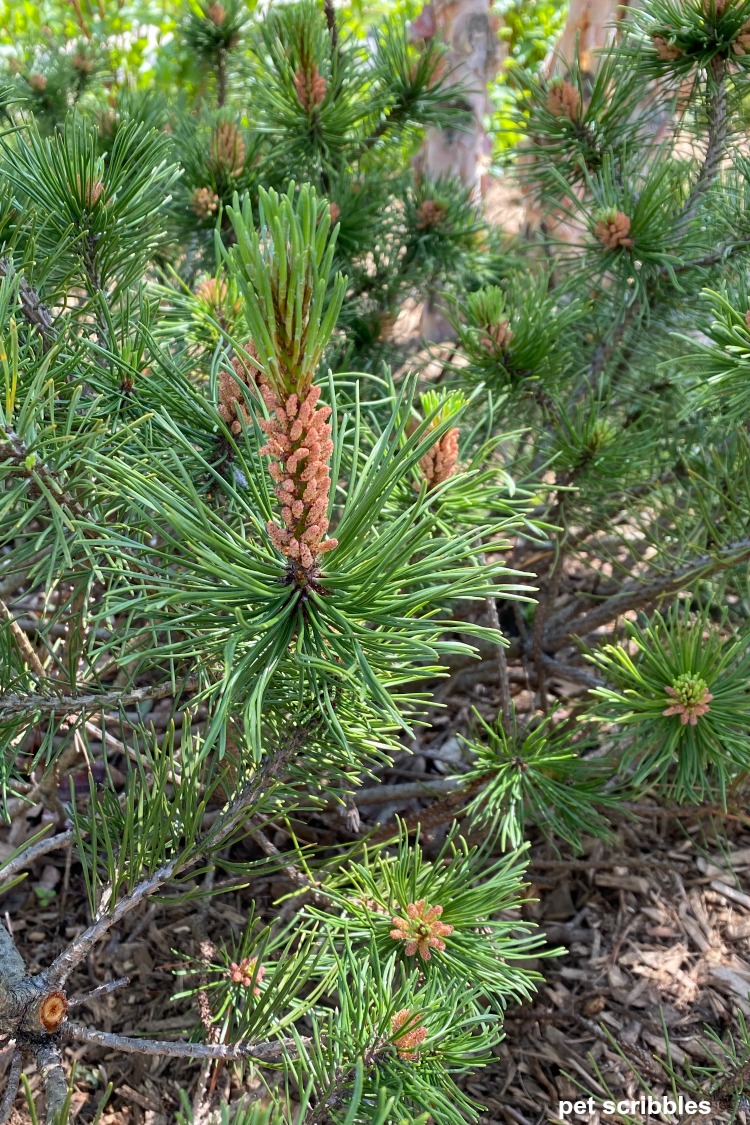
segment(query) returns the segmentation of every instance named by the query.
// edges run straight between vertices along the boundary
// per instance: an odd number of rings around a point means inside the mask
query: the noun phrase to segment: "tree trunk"
[[[430,38],[436,34],[449,48],[444,65],[444,72],[467,89],[465,100],[474,120],[469,130],[449,129],[430,129],[415,163],[417,171],[433,179],[448,175],[456,177],[471,190],[475,200],[480,201],[482,190],[482,178],[489,160],[490,144],[483,120],[490,109],[487,86],[497,73],[501,60],[500,43],[497,36],[499,21],[491,13],[490,0],[431,0],[411,26],[414,38]]]
[[[431,0],[410,27],[413,39],[429,39],[436,35],[449,47],[442,71],[465,87],[464,103],[473,115],[469,129],[429,129],[422,147],[414,162],[415,173],[434,180],[448,175],[455,177],[469,189],[475,202],[481,201],[484,178],[491,153],[491,142],[484,126],[484,119],[490,109],[487,87],[498,71],[501,60],[501,46],[498,36],[499,20],[491,13],[491,0]],[[421,324],[422,335],[433,341],[451,338],[452,332],[441,312],[439,294],[432,293],[426,297]]]
[[[543,64],[543,73],[549,78],[561,69],[561,64],[573,65],[577,51],[581,70],[592,75],[596,68],[595,52],[601,50],[611,44],[616,34],[616,21],[621,19],[628,5],[620,0],[571,0],[568,18],[559,40]]]

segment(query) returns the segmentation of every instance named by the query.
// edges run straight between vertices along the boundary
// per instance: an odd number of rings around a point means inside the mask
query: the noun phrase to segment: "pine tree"
[[[750,54],[750,0],[654,0],[590,70],[579,59],[552,78],[519,74],[516,129],[525,136],[514,171],[545,220],[527,241],[488,232],[464,185],[415,177],[410,162],[427,129],[466,125],[461,88],[442,70],[439,39],[417,45],[394,20],[376,30],[370,52],[331,13],[302,0],[254,21],[229,2],[192,9],[144,87],[114,81],[102,31],[83,21],[87,81],[70,76],[68,47],[33,44],[2,92],[7,123],[0,141],[0,327],[2,331],[0,773],[6,818],[41,803],[47,822],[3,867],[9,881],[40,855],[70,847],[91,920],[40,972],[29,973],[9,933],[0,927],[0,1027],[17,1042],[0,1117],[9,1115],[27,1056],[43,1076],[48,1120],[66,1120],[71,1099],[60,1040],[203,1061],[196,1090],[184,1091],[180,1121],[203,1120],[212,1107],[207,1068],[222,1059],[266,1089],[264,1105],[221,1106],[221,1120],[258,1124],[476,1120],[479,1111],[457,1078],[491,1058],[508,1004],[528,999],[540,978],[522,962],[549,949],[519,913],[529,838],[577,851],[592,833],[612,840],[614,811],[633,799],[743,810],[749,774],[747,678],[750,449],[746,425],[750,324],[746,283],[748,166],[739,144]],[[176,996],[186,1033],[171,1043],[100,1031],[73,1019],[77,969],[105,937],[153,896],[208,901],[178,957]],[[446,801],[368,839],[359,838],[356,796],[428,722],[436,682],[476,659],[497,688],[497,715],[478,714],[462,736],[471,768],[448,779]],[[406,297],[438,286],[455,325],[456,351],[435,379],[389,368],[385,326]],[[252,905],[242,933],[209,926],[211,896],[242,884]],[[308,845],[299,828],[315,816],[339,825],[330,847]],[[269,907],[252,889],[271,874],[286,881],[287,902]],[[747,1048],[744,1030],[710,1078],[719,1085]],[[180,79],[180,105],[166,98],[158,69]],[[533,689],[530,709],[513,697],[517,683]]]

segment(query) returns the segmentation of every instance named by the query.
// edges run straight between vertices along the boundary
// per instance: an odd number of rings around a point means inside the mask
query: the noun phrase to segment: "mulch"
[[[545,978],[532,1002],[508,1009],[505,1038],[492,1063],[462,1080],[466,1090],[485,1106],[481,1125],[537,1125],[556,1121],[560,1101],[641,1099],[647,1086],[653,1097],[682,1093],[685,1098],[711,1082],[689,1069],[708,1065],[717,1049],[707,1036],[708,1028],[721,1038],[738,1033],[738,1018],[750,1015],[750,818],[704,810],[665,810],[646,804],[616,820],[617,847],[586,839],[582,855],[556,853],[544,840],[532,841],[526,918],[540,924],[552,946],[565,946],[566,953],[533,962]],[[72,983],[71,993],[82,993],[118,976],[130,975],[131,987],[95,1000],[75,1018],[103,1030],[171,1037],[198,1023],[192,1000],[169,1001],[178,988],[176,951],[196,950],[195,904],[165,907],[153,901],[135,914],[93,952]],[[108,1082],[115,1084],[101,1125],[166,1125],[176,1119],[179,1086],[191,1087],[198,1065],[71,1044],[65,1054],[77,1063],[74,1121],[90,1122]],[[89,920],[77,861],[55,852],[34,864],[27,880],[2,896],[0,907],[32,972],[40,971]],[[396,760],[383,779],[392,794],[418,780],[435,781],[460,767],[462,749],[455,736],[468,721],[468,701],[453,697],[429,733],[431,741]],[[270,917],[274,899],[289,888],[279,877],[210,900],[211,933],[240,932],[253,897]],[[750,1086],[750,1065],[729,1073],[710,1096],[711,1116],[683,1114],[679,1121],[728,1122],[737,1090]],[[429,800],[393,798],[388,802],[359,808],[366,827],[427,808]],[[232,1101],[253,1091],[239,1088],[230,1068],[220,1070],[216,1093]],[[474,700],[489,711],[496,703],[492,689],[474,690]],[[672,1084],[654,1058],[670,1059],[677,1076]],[[238,844],[232,858],[252,857],[253,843]],[[438,845],[444,827],[426,832],[425,846]],[[613,1121],[597,1112],[563,1120]],[[747,1120],[749,1104],[741,1101],[737,1121]],[[25,816],[30,833],[40,810]],[[32,1120],[25,1112],[16,1112],[16,1125]],[[633,1121],[663,1120],[637,1112]],[[32,1089],[38,1088],[38,1076],[28,1070]],[[0,1056],[0,1067],[8,1067],[8,1051]],[[12,834],[19,845],[18,818]]]

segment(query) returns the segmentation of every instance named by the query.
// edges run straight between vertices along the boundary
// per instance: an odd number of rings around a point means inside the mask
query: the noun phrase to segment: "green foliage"
[[[166,193],[178,171],[169,161],[165,139],[134,123],[119,130],[107,159],[96,155],[96,132],[75,114],[66,119],[63,129],[50,139],[43,139],[33,127],[16,143],[1,141],[6,174],[14,191],[14,206],[29,213],[29,230],[19,229],[18,236],[31,238],[34,252],[47,262],[59,258],[59,270],[66,273],[53,279],[62,288],[73,283],[81,284],[95,300],[95,290],[106,291],[109,300],[115,299],[141,275],[166,237],[161,213]]]
[[[593,716],[614,725],[609,733],[622,748],[619,770],[636,790],[648,783],[680,801],[726,800],[729,789],[747,776],[750,765],[750,746],[747,735],[750,706],[746,689],[750,652],[745,634],[725,636],[719,628],[709,626],[705,612],[694,617],[674,607],[666,618],[657,613],[645,628],[626,623],[626,644],[606,646],[589,657],[605,674],[610,686],[595,689],[593,693],[602,703]]]
[[[687,365],[696,374],[701,404],[708,410],[718,410],[719,415],[741,421],[747,416],[748,402],[748,372],[750,368],[750,326],[748,322],[748,296],[742,280],[734,293],[706,290],[705,297],[714,317],[706,330],[707,341],[688,339],[690,349],[685,358]]]
[[[522,277],[512,276],[504,287],[494,285],[480,288],[468,295],[464,316],[457,320],[457,328],[462,345],[469,360],[471,376],[493,388],[533,394],[542,386],[549,389],[571,361],[566,342],[570,329],[585,310],[574,301],[560,307],[550,289],[550,279],[545,271],[541,270]]]
[[[124,794],[118,793],[109,777],[106,786],[98,786],[90,777],[90,800],[84,811],[79,812],[72,801],[75,836],[85,875],[90,912],[93,916],[169,862],[177,864],[196,848],[206,808],[216,783],[207,779],[200,769],[200,755],[193,750],[189,723],[186,718],[182,733],[182,753],[178,759],[175,749],[175,730],[172,726],[160,747],[135,747],[135,768],[128,774]]]
[[[517,721],[507,734],[500,719],[490,726],[476,713],[477,736],[465,742],[475,756],[464,782],[471,788],[474,782],[482,786],[466,807],[472,822],[499,832],[501,847],[519,848],[528,835],[531,822],[550,841],[563,840],[576,851],[582,850],[582,837],[590,835],[613,838],[603,809],[618,807],[619,799],[606,791],[612,771],[612,765],[592,755],[596,745],[592,737],[574,739],[568,724],[557,719],[552,711],[538,723],[519,728]]]
[[[341,914],[328,918],[329,924],[342,930],[355,952],[374,943],[379,963],[389,969],[397,966],[405,973],[418,968],[430,985],[439,982],[443,995],[460,992],[464,978],[481,982],[482,994],[494,996],[503,1004],[506,997],[529,997],[537,975],[512,963],[538,950],[539,940],[525,923],[496,917],[501,912],[522,905],[522,864],[517,853],[493,861],[493,834],[481,847],[472,846],[452,831],[433,861],[426,861],[417,841],[412,845],[402,830],[395,856],[365,850],[362,862],[351,862],[338,878],[329,881],[329,894]],[[442,941],[440,927],[435,932],[437,944],[412,947],[391,933],[398,919],[410,920],[409,907],[421,904],[425,911],[440,907],[439,926],[450,928]],[[414,931],[416,945],[422,923],[417,920],[408,932]],[[430,924],[423,924],[429,938]]]
[[[383,965],[374,942],[355,953],[347,939],[335,954],[337,1005],[316,1023],[310,1048],[299,1042],[300,1059],[295,1068],[301,1085],[311,1084],[316,1100],[325,1104],[332,1119],[338,1123],[382,1121],[390,1100],[390,1120],[418,1121],[414,1116],[425,1103],[449,1125],[478,1120],[477,1108],[453,1077],[490,1061],[489,1049],[501,1038],[498,1014],[478,1010],[480,990],[463,988],[447,993],[432,981],[422,981],[417,972],[400,979],[395,964]],[[418,1031],[418,1042],[411,1040],[409,1033]]]
[[[619,163],[645,141],[656,120],[657,105],[639,105],[642,98],[642,78],[622,66],[622,54],[613,50],[601,57],[594,76],[582,68],[578,59],[560,76],[544,81],[527,70],[511,75],[514,84],[526,90],[526,101],[521,105],[528,118],[524,123],[525,147],[530,158],[535,158],[535,173],[530,187],[536,198],[543,198],[545,192],[560,192],[560,176],[569,184],[577,184],[587,176],[597,176],[607,160]],[[613,83],[617,83],[617,97],[611,97]]]
[[[657,0],[647,11],[640,13],[635,22],[644,39],[650,40],[650,49],[643,50],[640,40],[636,66],[641,75],[675,82],[700,67],[707,67],[730,56],[741,81],[746,65],[746,51],[741,38],[750,19],[750,5],[744,0],[730,4],[705,3],[701,0],[689,0],[685,3],[677,3],[673,0]],[[636,56],[636,44],[631,46],[631,57]]]
[[[499,75],[489,88],[493,108],[492,129],[494,140],[494,156],[497,163],[510,162],[514,157],[514,147],[524,133],[519,129],[516,111],[526,96],[524,84],[515,81],[517,73],[534,74],[553,47],[563,27],[566,13],[566,5],[555,0],[497,0],[492,9],[501,20],[500,35],[507,44],[507,56]]]
[[[227,253],[228,266],[245,300],[245,319],[265,377],[277,393],[293,390],[299,395],[317,371],[341,310],[346,283],[341,273],[331,278],[335,246],[335,233],[330,239],[331,221],[328,207],[319,205],[314,193],[304,185],[296,199],[296,185],[292,183],[285,198],[261,191],[259,203],[260,229],[255,232],[249,201],[245,198],[242,213],[236,207],[229,211],[236,243]]]

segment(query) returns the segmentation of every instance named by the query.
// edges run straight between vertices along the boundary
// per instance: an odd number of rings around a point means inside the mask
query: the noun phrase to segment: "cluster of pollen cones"
[[[282,510],[283,528],[269,520],[267,530],[274,544],[281,553],[307,570],[312,568],[320,555],[337,547],[337,539],[325,538],[329,526],[328,509],[331,480],[327,463],[333,450],[329,418],[331,411],[330,406],[319,406],[320,388],[312,386],[300,395],[292,392],[283,401],[262,376],[259,381],[261,393],[270,415],[269,420],[260,422],[268,440],[260,452],[273,458],[269,469]]]

